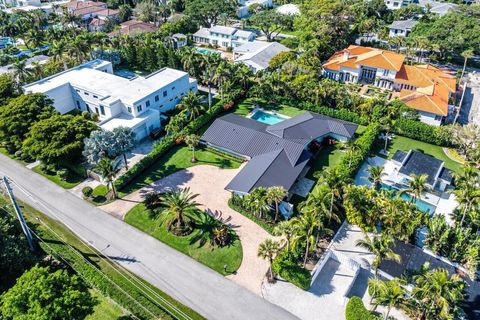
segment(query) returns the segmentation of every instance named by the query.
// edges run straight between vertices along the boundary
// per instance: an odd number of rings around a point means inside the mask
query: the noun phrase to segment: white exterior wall
[[[390,80],[394,80],[396,75],[396,71],[394,70],[390,70],[377,68],[376,75],[376,77]]]
[[[390,28],[389,31],[389,37],[406,37],[409,30],[408,31],[404,29],[398,29]]]
[[[420,121],[430,125],[439,126],[441,125],[441,121],[443,117],[435,115],[435,114],[427,112],[419,111],[419,117]]]
[[[410,0],[384,0],[384,1],[386,5],[389,10],[396,10],[402,7],[403,6],[407,6],[414,1]]]
[[[70,84],[64,84],[64,85],[54,88],[44,93],[48,98],[53,100],[53,106],[59,113],[64,114],[69,112],[76,108],[76,107],[72,98],[71,88]]]

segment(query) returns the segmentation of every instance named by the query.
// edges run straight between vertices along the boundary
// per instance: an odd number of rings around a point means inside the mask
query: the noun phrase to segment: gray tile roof
[[[212,146],[232,152],[250,158],[249,162],[229,184],[226,189],[233,191],[243,192],[247,193],[254,188],[261,186],[267,187],[272,186],[283,186],[286,190],[290,189],[307,163],[311,156],[305,148],[311,141],[322,136],[333,133],[348,138],[352,137],[356,129],[357,125],[312,113],[306,111],[304,114],[283,121],[274,125],[268,125],[252,119],[232,114],[228,114],[215,120],[202,136],[202,141]]]
[[[431,185],[434,184],[440,169],[442,169],[443,165],[443,161],[439,160],[434,157],[427,155],[421,152],[412,150],[408,156],[408,158],[404,160],[402,166],[399,171],[401,173],[409,176],[416,175],[427,175],[427,183]]]
[[[394,21],[389,27],[390,29],[405,30],[411,30],[418,22],[414,20],[402,20],[398,21]]]
[[[407,154],[404,152],[400,150],[397,150],[394,155],[393,154],[392,160],[402,163],[405,158]]]

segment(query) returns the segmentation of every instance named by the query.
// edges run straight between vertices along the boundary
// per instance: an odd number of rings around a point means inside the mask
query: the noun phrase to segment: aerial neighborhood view
[[[0,0],[0,320],[240,319],[245,320],[475,320],[480,319],[480,0],[215,0]]]

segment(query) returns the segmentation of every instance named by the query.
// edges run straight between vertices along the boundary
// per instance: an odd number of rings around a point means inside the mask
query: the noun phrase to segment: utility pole
[[[15,197],[9,183],[8,179],[5,175],[3,178],[3,182],[5,186],[5,188],[8,194],[13,206],[22,229],[27,239],[29,245],[32,251],[34,251],[35,247],[32,235],[28,226],[27,225],[19,206],[18,205],[15,199]]]

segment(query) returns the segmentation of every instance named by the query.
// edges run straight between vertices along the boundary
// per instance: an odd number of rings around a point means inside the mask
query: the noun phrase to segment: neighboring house
[[[298,6],[298,5],[291,3],[287,4],[285,4],[280,6],[275,9],[278,13],[286,15],[298,15],[300,14],[300,10]]]
[[[394,21],[389,27],[389,37],[405,37],[409,35],[413,28],[417,23],[417,21],[413,20],[405,20],[401,21]]]
[[[26,69],[27,69],[31,70],[34,65],[34,63],[38,63],[38,64],[42,65],[49,61],[50,57],[49,57],[45,55],[38,55],[33,57],[25,59]],[[10,65],[2,66],[0,68],[0,74],[9,73],[13,73],[15,72],[15,68],[13,64],[8,64]]]
[[[273,5],[273,0],[238,0],[239,6],[238,10],[237,11],[237,16],[240,18],[244,18],[249,16],[250,15],[249,8],[253,5],[260,5],[264,7],[265,8],[271,8]]]
[[[166,45],[170,45],[174,48],[172,49],[179,49],[188,45],[187,36],[183,34],[179,33],[175,33],[177,34],[174,34],[170,37],[166,37],[165,40]]]
[[[370,84],[382,88],[399,92],[398,97],[408,105],[419,112],[421,121],[432,125],[440,125],[442,121],[454,108],[449,104],[456,91],[456,82],[455,77],[445,71],[441,70],[430,65],[406,65],[404,55],[381,49],[350,45],[348,48],[334,54],[323,66],[323,75],[328,78],[337,81]]]
[[[454,3],[448,2],[444,2],[429,0],[418,0],[418,5],[422,7],[426,10],[427,10],[428,8],[429,12],[437,14],[440,16],[442,16],[452,12],[458,5]]]
[[[108,34],[111,37],[119,35],[126,35],[133,36],[142,33],[155,32],[158,28],[152,24],[140,21],[134,20],[130,20],[120,24],[120,28]]]
[[[384,0],[385,3],[388,9],[393,10],[399,9],[399,8],[407,6],[410,4],[418,2],[415,0]]]
[[[94,18],[89,22],[88,26],[88,30],[91,32],[99,32],[104,30],[106,23],[106,21],[102,19],[97,18]]]
[[[234,62],[242,63],[246,65],[255,73],[260,70],[266,69],[269,65],[270,60],[281,52],[290,51],[290,49],[280,43],[274,42],[253,41],[241,45],[233,49],[233,54]]]
[[[88,30],[92,32],[94,32],[103,31],[105,27],[108,20],[119,21],[119,10],[109,9],[105,9],[95,12],[94,17],[90,21],[88,25]]]
[[[23,86],[24,93],[43,93],[53,100],[55,109],[62,114],[76,110],[99,114],[100,127],[109,130],[122,126],[131,128],[135,133],[138,141],[144,138],[154,130],[160,127],[160,114],[172,109],[188,91],[197,91],[197,83],[195,79],[189,78],[188,74],[182,71],[166,68],[161,69],[147,76],[128,79],[113,74],[113,68],[110,62],[102,60],[94,60],[89,62],[33,83]]]
[[[404,189],[412,179],[413,175],[426,175],[427,177],[426,182],[429,189],[436,191],[445,192],[448,187],[451,186],[453,178],[451,171],[444,166],[444,162],[434,157],[415,150],[411,150],[407,153],[400,150],[397,150],[390,161],[393,165],[393,169],[387,177],[383,181],[399,189]]]
[[[310,150],[311,145],[322,141],[327,138],[332,138],[342,141],[346,141],[352,138],[358,126],[348,122],[339,120],[311,112],[306,112],[295,117],[287,119],[272,125],[234,114],[229,114],[216,119],[203,135],[201,141],[211,147],[248,159],[248,162],[226,187],[225,189],[243,196],[258,187],[282,186],[286,191],[290,190],[301,174],[305,172],[306,167],[312,157]]]
[[[215,25],[210,28],[201,28],[193,34],[193,41],[199,44],[209,45],[226,49],[229,48],[234,48],[239,46],[244,43],[250,42],[255,40],[256,34],[252,32],[231,27]]]
[[[4,1],[0,0],[0,8],[3,8],[3,12],[11,13],[15,11],[24,11],[28,12],[29,11],[41,9],[47,14],[48,14],[54,11],[54,7],[68,3],[68,0],[62,0],[46,2],[43,2],[39,0],[6,0]]]

